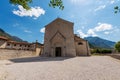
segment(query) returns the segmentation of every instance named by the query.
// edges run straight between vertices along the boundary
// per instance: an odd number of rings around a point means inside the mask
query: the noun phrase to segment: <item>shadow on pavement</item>
[[[8,59],[11,61],[15,63],[19,63],[28,62],[37,62],[50,61],[61,61],[72,58],[74,57],[28,57],[30,58],[26,57],[28,58],[22,58],[12,59]]]
[[[120,60],[120,54],[110,54],[112,55],[108,55],[112,57]]]

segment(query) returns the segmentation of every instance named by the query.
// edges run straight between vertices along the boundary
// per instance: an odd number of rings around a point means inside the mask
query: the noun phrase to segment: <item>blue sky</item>
[[[44,26],[46,25],[58,17],[62,18],[69,21],[74,22],[74,33],[80,35],[82,38],[90,36],[96,36],[109,40],[114,41],[116,42],[120,40],[120,13],[116,14],[114,14],[114,6],[119,5],[120,3],[120,1],[118,0],[63,0],[63,3],[65,7],[63,11],[57,8],[52,8],[48,6],[49,0],[33,0],[33,3],[29,5],[32,7],[30,11],[28,11],[24,10],[20,5],[13,6],[15,5],[10,4],[8,0],[1,0],[0,7],[0,28],[1,28],[12,35],[17,36],[26,41],[33,42],[37,40],[42,43],[44,40]]]

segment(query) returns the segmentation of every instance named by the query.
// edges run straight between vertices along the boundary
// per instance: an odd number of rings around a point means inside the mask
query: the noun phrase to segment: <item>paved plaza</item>
[[[91,56],[89,57],[79,57],[67,58],[69,57],[47,58],[36,57],[30,58],[16,59],[10,60],[0,60],[0,80],[120,80],[120,60],[118,60],[108,56]]]

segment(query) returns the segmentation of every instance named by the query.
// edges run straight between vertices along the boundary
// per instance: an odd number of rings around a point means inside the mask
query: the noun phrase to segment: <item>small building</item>
[[[78,56],[86,56],[90,55],[90,49],[88,43],[88,41],[83,39],[76,35],[74,37],[75,42],[76,54]]]
[[[2,36],[0,36],[0,48],[5,48],[7,43],[6,43],[8,40],[9,39]]]
[[[32,43],[24,42],[20,42],[12,41],[5,37],[0,36],[0,48],[5,49],[9,49],[22,50],[35,50],[36,48],[36,43]]]
[[[24,50],[35,50],[35,45],[31,44],[33,43],[21,42],[11,41],[7,41],[6,47],[4,48],[11,49]]]
[[[62,57],[68,56],[72,57],[76,56],[80,56],[82,55],[86,56],[90,55],[90,53],[89,46],[87,41],[75,35],[74,36],[73,27],[74,23],[64,20],[60,18],[58,18],[56,19],[47,25],[45,27],[44,45],[43,54],[41,55],[46,56],[59,57],[64,56]]]

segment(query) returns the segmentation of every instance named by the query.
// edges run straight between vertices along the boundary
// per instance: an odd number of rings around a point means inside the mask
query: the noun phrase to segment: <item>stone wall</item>
[[[32,51],[24,50],[20,50],[6,49],[0,49],[0,59],[9,59],[16,58],[27,57],[38,56],[37,54],[36,56],[36,51]]]
[[[76,42],[75,41],[76,51],[77,56],[86,56],[90,55],[89,45],[88,45],[87,41],[81,41],[80,43],[82,44],[79,44],[79,42]]]
[[[6,45],[6,41],[2,40],[0,40],[0,48],[5,48]]]
[[[43,50],[43,47],[39,47],[41,48],[36,48],[36,56],[40,56]]]
[[[74,41],[73,26],[74,24],[71,22],[69,22],[65,20],[58,18],[52,22],[45,27],[45,31],[44,44],[44,51],[43,55],[48,56],[50,56],[55,57],[57,53],[56,50],[57,46],[58,47],[62,50],[59,51],[61,55],[61,56],[65,57],[63,56],[69,56],[71,57],[76,56]]]

